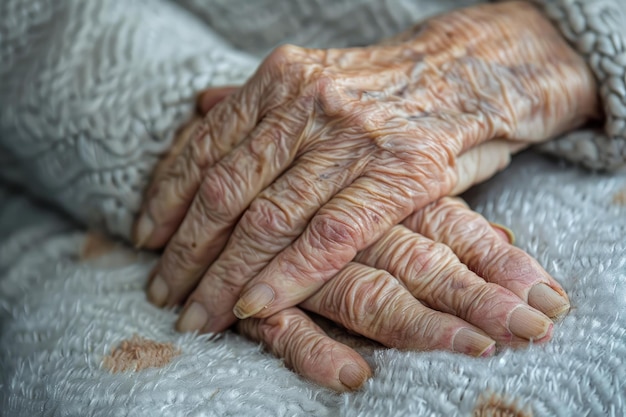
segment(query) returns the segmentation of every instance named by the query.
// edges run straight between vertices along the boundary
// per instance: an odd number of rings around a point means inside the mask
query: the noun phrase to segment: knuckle
[[[260,328],[262,323],[265,319],[249,318],[244,320],[238,320],[235,325],[237,332],[249,338],[254,341],[259,342],[264,342],[260,333]]]
[[[329,213],[327,214],[320,214],[314,217],[310,223],[310,242],[314,250],[331,251],[337,248],[348,247],[356,247],[360,233],[359,227],[355,224],[349,224],[350,220],[343,221]]]
[[[248,233],[255,240],[266,240],[266,243],[271,244],[277,236],[291,235],[294,228],[294,223],[289,209],[282,207],[280,203],[272,199],[264,197],[257,197],[253,202],[242,218],[242,225],[245,225]]]
[[[496,313],[503,310],[499,307],[509,301],[509,293],[503,288],[496,285],[487,283],[488,284],[477,284],[469,288],[462,298],[460,309],[456,312],[459,317],[470,322],[478,322],[479,318],[485,320],[485,312],[496,315]]]
[[[296,58],[300,56],[304,53],[304,48],[291,44],[284,44],[275,48],[269,55],[265,61],[274,65],[279,64],[290,63]]]
[[[434,310],[427,309],[422,312],[415,325],[416,337],[419,346],[423,349],[429,349],[441,345],[442,330],[441,321],[441,314]]]
[[[439,210],[448,215],[451,213],[463,213],[470,212],[474,213],[463,199],[456,197],[443,197],[431,206],[436,210]]]
[[[211,178],[211,180],[205,180],[200,187],[199,192],[199,196],[201,199],[202,204],[200,204],[200,207],[205,210],[210,211],[212,210],[214,206],[218,206],[220,202],[226,201],[226,192],[223,181],[216,180]]]
[[[348,316],[344,319],[356,324],[355,329],[366,327],[380,341],[389,347],[400,348],[405,348],[415,339],[414,335],[419,329],[415,325],[416,316],[412,303],[416,302],[399,283],[397,279],[384,271],[378,271],[371,275],[369,280],[357,280],[354,291],[354,297],[350,298],[351,302],[346,309]]]
[[[286,93],[294,87],[300,88],[299,82],[306,78],[308,64],[312,63],[312,51],[306,49],[292,44],[285,44],[275,48],[267,57],[261,65],[261,72],[268,72],[279,79],[287,82],[287,84],[283,83],[275,83],[271,86],[273,91],[281,91]]]
[[[259,330],[263,340],[276,347],[281,347],[284,340],[289,338],[289,336],[293,330],[293,318],[285,312],[283,311],[273,315],[266,319],[262,320]],[[282,348],[278,350],[282,353]]]
[[[189,205],[193,197],[194,184],[199,183],[199,172],[193,167],[189,167],[187,171],[183,171],[173,175],[168,174],[162,179],[157,187],[157,191],[151,196],[150,211],[152,217],[158,223],[167,222],[167,219],[171,217],[175,208]]]
[[[418,275],[424,274],[429,275],[438,275],[447,267],[448,267],[454,255],[449,247],[439,242],[429,241],[412,252],[410,258],[410,264],[413,265],[414,273]]]
[[[386,310],[386,306],[392,306],[400,294],[401,287],[397,279],[387,272],[380,270],[373,270],[368,269],[367,271],[350,271],[351,278],[342,295],[344,309],[341,312],[345,321],[358,326],[382,324],[380,320],[383,316]]]
[[[223,223],[231,223],[240,213],[240,203],[239,188],[234,184],[239,183],[233,174],[227,173],[225,168],[221,168],[219,173],[211,178],[206,178],[201,185],[198,193],[199,201],[198,205],[202,219],[209,219]]]
[[[467,208],[461,199],[448,197],[443,197],[420,210],[409,217],[407,224],[410,229],[434,240],[438,240],[436,237],[440,235],[443,228],[449,224],[449,219],[452,212],[461,208]]]
[[[300,361],[298,358],[303,355],[303,349],[306,349],[310,344],[311,338],[315,336],[311,331],[300,325],[301,318],[286,311],[282,311],[261,321],[259,325],[259,332],[260,338],[267,347],[276,355],[284,359],[287,366],[300,371]]]
[[[211,159],[211,151],[212,147],[215,142],[212,137],[209,125],[203,121],[193,133],[185,150],[185,158],[181,158],[181,163],[193,165],[202,170],[210,166],[213,161]]]
[[[480,272],[483,272],[488,279],[498,279],[499,283],[505,286],[509,285],[516,286],[522,283],[528,283],[536,281],[537,277],[542,275],[541,271],[542,269],[536,260],[522,250],[501,241],[495,240],[494,244],[487,248],[488,252],[482,258],[484,261]]]

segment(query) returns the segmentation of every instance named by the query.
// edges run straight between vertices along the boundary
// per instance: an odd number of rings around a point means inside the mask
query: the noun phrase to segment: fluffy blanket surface
[[[172,328],[176,313],[157,309],[147,302],[142,288],[155,258],[120,245],[103,255],[90,252],[87,234],[55,214],[34,205],[13,191],[0,190],[0,414],[4,416],[327,416],[471,416],[503,415],[520,416],[625,416],[626,408],[626,172],[604,176],[558,164],[531,153],[519,156],[508,170],[466,195],[469,202],[489,219],[509,226],[517,235],[517,244],[538,259],[563,285],[573,301],[571,313],[555,326],[553,342],[520,350],[503,349],[493,358],[475,359],[444,352],[403,352],[367,346],[361,347],[376,373],[360,392],[339,395],[306,382],[257,345],[231,332],[218,337],[176,334]],[[111,373],[111,363],[123,356],[152,366]],[[110,355],[125,340],[124,351]],[[143,344],[132,340],[134,335],[146,339]]]

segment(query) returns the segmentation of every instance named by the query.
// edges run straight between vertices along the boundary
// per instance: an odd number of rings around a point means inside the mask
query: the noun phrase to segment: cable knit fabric
[[[587,60],[599,83],[606,121],[603,129],[582,129],[545,144],[541,148],[551,153],[556,154],[594,169],[614,169],[624,165],[626,158],[626,2],[615,0],[535,0],[558,27],[564,35]]]
[[[575,308],[556,329],[553,343],[518,351],[504,350],[493,358],[478,360],[443,352],[407,353],[362,346],[376,376],[358,393],[337,395],[304,381],[256,345],[230,332],[216,338],[174,333],[175,312],[156,309],[145,301],[143,286],[155,256],[135,252],[121,242],[111,254],[88,260],[82,255],[88,238],[82,227],[88,225],[127,239],[149,176],[160,155],[167,150],[177,129],[189,118],[196,92],[206,87],[242,83],[276,44],[286,42],[315,47],[362,45],[392,35],[433,14],[481,2],[477,0],[132,0],[5,0],[0,3],[0,233],[0,416],[160,415],[167,416],[368,416],[391,415],[432,416],[470,416],[481,400],[494,395],[513,407],[530,409],[535,416],[626,416],[626,244],[626,172],[604,176],[549,162],[531,153],[518,158],[510,169],[472,193],[469,200],[491,220],[512,227],[520,244],[562,282]],[[620,0],[534,0],[588,61],[599,82],[606,115],[605,130],[582,129],[544,145],[547,150],[595,169],[614,169],[624,164],[626,127],[626,3]],[[171,343],[182,352],[162,367],[112,375],[101,363],[114,347],[136,334],[159,343]]]
[[[0,3],[0,76],[0,178],[16,183],[61,207],[82,222],[125,237],[129,236],[132,221],[139,207],[143,190],[159,156],[169,148],[174,132],[190,117],[196,92],[213,85],[240,84],[255,70],[258,61],[233,49],[198,19],[181,8],[164,1],[134,1],[116,0],[100,1],[10,0]]]

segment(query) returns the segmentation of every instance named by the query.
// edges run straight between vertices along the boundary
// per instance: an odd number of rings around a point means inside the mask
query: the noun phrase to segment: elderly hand
[[[552,323],[546,316],[560,316],[569,309],[569,302],[561,287],[528,255],[514,246],[482,217],[469,209],[458,199],[444,198],[408,218],[403,225],[394,227],[375,243],[363,251],[315,294],[303,302],[299,307],[326,317],[352,331],[390,347],[408,350],[424,350],[443,349],[475,356],[491,356],[495,350],[495,341],[500,345],[517,345],[548,340],[552,333]],[[245,335],[261,342],[300,374],[316,382],[337,390],[357,389],[372,373],[364,359],[349,347],[330,338],[300,308],[287,308],[267,318],[240,320],[236,328]],[[528,300],[533,309],[522,300]]]
[[[350,261],[408,215],[458,188],[459,154],[486,146],[505,146],[495,138],[519,144],[542,141],[585,122],[598,111],[593,77],[584,63],[540,13],[527,3],[509,2],[496,5],[483,5],[434,18],[391,44],[340,50],[312,50],[289,46],[279,48],[265,60],[253,78],[243,88],[219,104],[209,113],[199,131],[176,159],[169,173],[155,179],[137,228],[138,241],[148,247],[161,247],[176,230],[168,244],[150,287],[151,300],[161,305],[179,302],[192,291],[180,327],[219,332],[234,322],[233,310],[240,317],[268,317],[311,296]]]

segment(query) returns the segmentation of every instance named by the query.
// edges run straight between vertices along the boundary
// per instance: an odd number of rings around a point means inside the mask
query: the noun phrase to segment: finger
[[[254,82],[254,78],[243,87],[217,103],[194,132],[186,147],[168,167],[165,173],[159,176],[158,181],[152,181],[145,195],[144,205],[136,223],[134,240],[138,246],[153,248],[162,247],[181,222],[203,178],[203,172],[244,139],[257,123],[264,110],[262,84]]]
[[[537,261],[520,249],[511,245],[479,214],[469,209],[461,199],[445,198],[416,213],[405,220],[404,225],[436,241],[441,242],[450,247],[463,263],[484,279],[508,289],[530,305],[550,317],[557,317],[566,313],[570,306],[568,298],[561,286],[539,265]]]
[[[492,140],[470,149],[457,158],[456,167],[458,181],[449,195],[457,195],[462,193],[471,187],[488,179],[509,165],[511,159],[511,155],[528,146],[524,143],[501,140]]]
[[[187,305],[195,302],[204,308],[185,309],[176,324],[179,331],[190,331],[219,332],[230,326],[236,319],[232,309],[240,295],[242,287],[259,272],[279,253],[302,233],[307,224],[318,208],[331,198],[342,184],[352,181],[359,171],[358,164],[362,161],[356,150],[354,154],[336,155],[331,158],[318,158],[305,154],[298,161],[296,165],[264,191],[253,201],[237,224],[226,246],[215,262],[211,265],[194,291],[188,298]]]
[[[287,366],[306,378],[326,387],[339,391],[357,390],[372,376],[368,365],[360,355],[352,349],[330,338],[305,314],[297,308],[289,308],[267,318],[261,319],[251,319],[240,321],[237,326],[240,332],[253,340],[261,342],[276,356],[284,359]]]
[[[209,265],[214,261],[225,245],[235,224],[242,213],[250,203],[252,196],[256,195],[273,180],[274,176],[291,162],[295,148],[280,141],[287,140],[282,134],[293,137],[285,126],[277,127],[279,122],[272,117],[266,117],[261,125],[254,130],[252,137],[204,173],[204,178],[200,187],[180,226],[167,245],[155,272],[149,291],[156,287],[165,295],[162,302],[168,304],[176,303],[185,297],[197,283]]]
[[[203,118],[197,115],[186,125],[177,134],[171,147],[158,163],[153,172],[151,184],[159,184],[175,178],[183,172],[187,167],[179,157],[189,143],[192,137],[199,130],[203,123]],[[203,116],[219,102],[229,95],[236,91],[238,87],[229,87],[210,88],[203,91],[198,95],[197,103],[198,111],[202,117]],[[174,220],[170,223],[157,228],[153,231],[150,239],[153,245],[160,247],[170,238],[178,225]],[[141,220],[141,217],[136,224],[133,233],[137,247],[141,247],[145,245],[145,237],[147,232],[139,232]]]
[[[529,307],[509,290],[493,283],[487,283],[462,264],[448,246],[433,241],[409,230],[403,226],[395,226],[389,233],[359,254],[357,260],[373,267],[384,269],[402,281],[410,293],[432,308],[452,314],[482,329],[496,341],[514,344],[549,340],[552,332],[552,321],[541,313]]]
[[[437,153],[424,155],[418,154],[411,160],[398,158],[392,153],[384,153],[367,167],[363,174],[350,185],[342,190],[317,212],[298,239],[277,256],[252,280],[246,286],[233,311],[238,318],[269,315],[281,309],[297,304],[312,294],[326,281],[353,259],[357,251],[372,243],[387,230],[413,211],[413,207],[419,207],[437,199],[452,188],[451,168],[445,161],[450,156],[445,149],[434,148]]]
[[[495,342],[477,328],[452,315],[435,311],[425,306],[415,299],[397,279],[388,272],[357,263],[350,263],[316,293],[302,303],[303,308],[315,312],[343,325],[350,330],[394,348],[418,350],[429,350],[442,349],[477,356],[489,356],[495,352]]]
[[[154,230],[163,228],[168,230],[158,234],[159,239],[171,234],[184,218],[193,199],[202,183],[214,183],[211,178],[207,179],[203,175],[206,169],[232,150],[251,134],[254,138],[253,130],[266,135],[271,127],[286,127],[281,122],[295,122],[299,126],[306,126],[294,120],[293,114],[297,114],[304,119],[311,113],[314,102],[313,97],[303,97],[291,106],[283,106],[288,112],[275,111],[274,121],[270,122],[266,115],[270,109],[276,109],[294,94],[293,89],[298,89],[300,85],[291,81],[277,82],[285,79],[285,68],[288,63],[302,60],[308,62],[320,53],[288,45],[278,48],[267,57],[250,80],[241,88],[217,104],[207,115],[204,122],[173,166],[171,175],[166,176],[163,181],[151,184],[146,195],[147,201],[137,221],[135,237],[138,246],[145,246],[149,248],[161,247],[166,241],[153,239]],[[274,148],[288,152],[297,150],[297,146],[281,146],[283,141],[299,136],[302,131],[292,132],[287,129],[274,129],[271,136],[278,136]],[[253,147],[258,143],[253,141],[244,152],[251,152],[246,155],[253,158],[259,155],[260,150]],[[252,198],[258,191],[251,196],[245,193],[247,187],[237,184],[242,191],[241,196]],[[227,175],[237,172],[236,166],[225,170]],[[227,207],[241,202],[239,198],[233,202],[227,201]],[[218,176],[218,181],[227,182],[231,179]],[[286,165],[277,167],[270,164],[271,168],[282,170]],[[263,117],[264,121],[260,129],[255,129]],[[268,142],[261,139],[261,147]],[[242,161],[229,155],[231,160]],[[260,163],[261,167],[268,168],[265,163]],[[304,105],[305,109],[300,108],[299,104]]]

